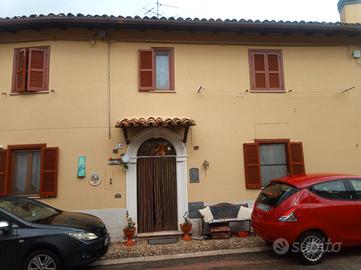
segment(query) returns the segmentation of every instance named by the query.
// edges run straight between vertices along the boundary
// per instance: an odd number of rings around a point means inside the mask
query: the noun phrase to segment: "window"
[[[361,179],[352,179],[348,180],[350,184],[354,194],[354,199],[359,200],[361,199]]]
[[[298,142],[291,142],[286,139],[282,139],[278,140],[257,140],[253,143],[248,143],[243,145],[244,151],[244,159],[245,173],[246,187],[249,189],[257,189],[268,185],[272,179],[273,179],[289,175],[301,175],[305,174],[305,169],[302,143]]]
[[[277,183],[270,185],[263,190],[259,195],[256,201],[257,203],[261,203],[270,206],[274,207],[279,205],[279,204],[287,199],[300,190],[297,188],[286,184],[280,183]]]
[[[40,194],[40,150],[16,150],[13,154],[13,166],[12,193],[21,195],[28,194]]]
[[[261,178],[262,186],[267,186],[272,179],[283,177],[288,175],[287,165],[286,144],[260,144],[259,148],[260,154],[260,162]]]
[[[157,90],[161,91],[168,90],[174,90],[174,52],[173,48],[154,48],[147,50],[139,50],[139,91],[152,91]]]
[[[48,91],[49,63],[50,47],[32,47],[30,48],[21,48],[15,49],[14,54],[14,61],[13,80],[12,93],[30,93],[35,92]]]
[[[250,74],[251,86],[251,90],[257,92],[285,92],[284,82],[283,69],[282,50],[249,50]]]
[[[0,195],[4,195],[11,194],[32,196],[51,197],[55,197],[57,192],[58,153],[58,148],[48,147],[44,144],[39,145],[21,145],[9,146],[7,150],[0,150]]]
[[[347,189],[343,180],[339,180],[335,181],[331,181],[315,185],[311,187],[311,191],[319,196],[327,199],[340,200],[346,200],[350,199],[350,195],[348,190]]]

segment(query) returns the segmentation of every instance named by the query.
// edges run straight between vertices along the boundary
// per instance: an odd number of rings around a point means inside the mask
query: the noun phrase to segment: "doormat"
[[[160,239],[150,239],[148,240],[148,244],[153,245],[171,244],[178,242],[178,239],[176,238],[162,238]]]

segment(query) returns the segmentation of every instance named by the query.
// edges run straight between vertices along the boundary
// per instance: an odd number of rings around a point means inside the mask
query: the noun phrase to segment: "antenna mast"
[[[143,11],[144,11],[144,15],[151,14],[157,15],[155,16],[158,18],[159,18],[163,15],[160,12],[160,7],[174,8],[178,8],[180,7],[164,4],[161,3],[160,0],[156,0],[156,7],[150,8],[149,9],[149,4],[140,9],[138,12]]]

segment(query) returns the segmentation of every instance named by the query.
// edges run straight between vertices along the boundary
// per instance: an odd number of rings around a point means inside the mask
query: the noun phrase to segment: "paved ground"
[[[274,270],[283,269],[287,270],[300,269],[305,269],[305,266],[299,263],[297,259],[292,255],[280,256],[276,255],[272,252],[264,252],[260,253],[243,254],[235,255],[230,255],[218,257],[207,257],[190,259],[156,262],[140,263],[114,266],[86,268],[90,270],[141,270],[186,270],[190,269],[199,270],[233,270],[238,269],[247,270],[270,269]],[[354,248],[342,251],[340,254],[334,255],[328,255],[321,265],[306,267],[310,270],[317,269],[334,270],[344,269],[346,270],[361,269],[361,248]]]

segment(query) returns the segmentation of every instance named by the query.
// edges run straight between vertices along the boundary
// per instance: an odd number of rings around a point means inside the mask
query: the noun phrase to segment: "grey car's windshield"
[[[38,202],[34,200],[32,200],[25,198],[13,197],[15,198],[8,198],[0,200],[0,208],[5,210],[11,213],[28,222],[36,222],[47,219],[54,216],[59,215],[60,211],[56,209]]]

